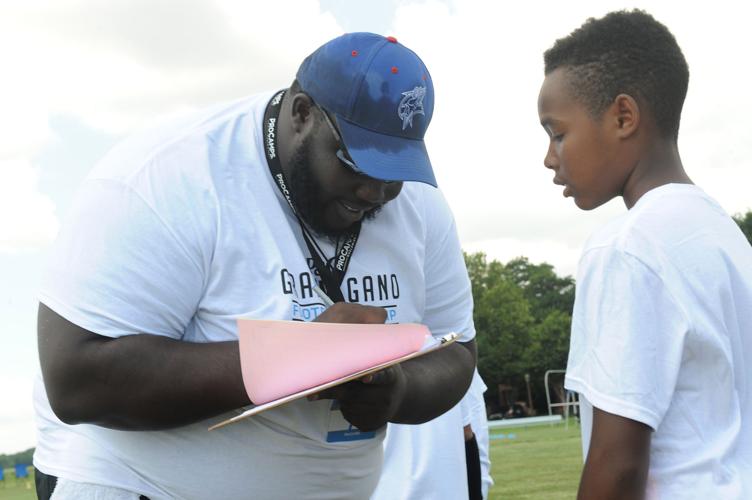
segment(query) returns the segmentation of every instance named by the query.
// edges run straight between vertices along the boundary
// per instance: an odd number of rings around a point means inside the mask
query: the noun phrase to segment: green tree
[[[475,306],[474,316],[479,354],[478,363],[479,371],[489,387],[486,398],[494,407],[499,404],[497,387],[501,384],[508,385],[516,389],[519,399],[527,399],[524,374],[530,374],[531,387],[536,407],[541,411],[545,409],[545,394],[543,377],[546,370],[562,368],[566,365],[569,343],[569,332],[571,324],[571,312],[574,299],[574,280],[570,277],[559,277],[550,264],[532,264],[523,256],[505,264],[495,261],[488,262],[484,253],[465,254]]]
[[[530,343],[526,352],[527,356],[527,367],[533,377],[542,380],[545,372],[550,369],[565,369],[568,355],[571,324],[571,317],[568,312],[553,309],[541,322],[536,324],[531,331]]]
[[[547,370],[558,369],[565,369],[567,363],[571,325],[571,314],[565,311],[557,310],[552,310],[542,321],[534,326],[531,332],[531,341],[525,355],[528,361],[528,372],[530,376],[533,405],[539,412],[547,411],[546,400],[546,392],[544,377]],[[554,388],[556,384],[560,384],[562,380],[561,376],[556,376],[550,382],[555,385],[550,388],[552,401],[559,400],[563,393],[563,387]]]
[[[520,289],[513,283],[507,280],[500,280],[485,291],[475,305],[474,316],[476,330],[481,333],[478,337],[479,361],[478,359],[479,370],[492,381],[509,383],[514,378],[524,373],[527,363],[525,352],[530,343],[530,334],[533,324],[533,318],[529,310],[529,306]]]
[[[551,265],[546,263],[532,264],[524,257],[519,257],[508,262],[504,267],[504,273],[522,289],[525,297],[529,302],[536,322],[541,322],[553,311],[559,311],[571,313],[574,303],[575,281],[571,276],[559,277]]]
[[[744,214],[738,214],[733,217],[735,221],[739,226],[742,231],[752,246],[752,209]]]
[[[0,454],[0,468],[12,468],[16,463],[23,464],[31,464],[33,456],[34,448],[29,448],[29,449],[16,453],[8,455],[4,454]]]
[[[485,254],[481,252],[470,254],[463,252],[467,269],[471,284],[472,293],[474,301],[479,300],[484,290],[486,277],[487,277],[487,264]]]

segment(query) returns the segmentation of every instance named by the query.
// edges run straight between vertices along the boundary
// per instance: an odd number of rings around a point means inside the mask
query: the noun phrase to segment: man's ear
[[[300,92],[292,96],[291,111],[291,124],[295,133],[307,133],[314,123],[315,118],[313,114],[314,103],[308,95],[302,92]]]
[[[631,96],[627,94],[618,94],[614,100],[610,110],[617,137],[621,139],[625,139],[630,137],[636,132],[640,125],[641,119],[641,115],[639,106],[636,100]]]

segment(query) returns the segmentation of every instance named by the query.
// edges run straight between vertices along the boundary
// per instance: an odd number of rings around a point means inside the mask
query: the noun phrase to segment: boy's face
[[[598,207],[620,194],[627,177],[623,161],[619,162],[618,145],[611,126],[610,114],[608,109],[600,119],[594,119],[583,105],[574,98],[569,90],[566,68],[557,68],[546,77],[541,88],[538,101],[539,118],[550,139],[548,150],[544,159],[544,165],[555,172],[553,183],[564,186],[564,196],[573,197],[575,203],[580,209],[588,210]]]

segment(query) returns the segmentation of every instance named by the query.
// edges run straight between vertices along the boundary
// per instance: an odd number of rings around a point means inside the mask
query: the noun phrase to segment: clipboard
[[[456,333],[451,333],[439,338],[433,338],[425,325],[411,325],[421,327],[426,333],[427,337],[421,339],[419,347],[413,348],[402,346],[402,350],[409,348],[410,352],[344,375],[273,399],[248,409],[237,415],[209,427],[209,431],[217,429],[290,402],[347,382],[358,379],[391,366],[441,349],[455,342],[460,336]],[[243,335],[242,321],[255,321],[253,320],[239,320],[239,336],[241,344],[241,365],[244,369],[244,383],[250,396],[249,385],[246,381],[247,367],[243,365],[243,347],[248,347],[249,335]],[[388,330],[401,325],[347,325],[353,329],[360,329],[364,326],[373,327],[377,331],[382,330],[382,335],[386,335],[390,341]],[[274,323],[290,323],[292,322],[267,321],[265,326],[275,327]],[[318,325],[328,325],[322,323]]]

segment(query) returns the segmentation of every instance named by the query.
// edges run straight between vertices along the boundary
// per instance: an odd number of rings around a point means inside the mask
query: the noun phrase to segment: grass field
[[[563,424],[530,427],[492,430],[491,436],[504,434],[505,439],[494,439],[490,440],[491,470],[494,484],[489,493],[489,500],[528,499],[541,499],[550,500],[575,498],[582,468],[582,457],[579,425],[572,419],[567,430]],[[509,439],[510,434],[514,435],[514,439]]]
[[[495,484],[489,492],[489,500],[540,499],[546,500],[571,499],[575,497],[582,465],[579,426],[572,421],[567,430],[563,424],[551,426],[545,425],[533,427],[500,429],[492,431],[492,436],[504,435],[504,439],[491,439],[490,444],[492,474]],[[36,500],[32,478],[15,479],[12,469],[5,469],[5,481],[0,481],[0,500]]]
[[[35,500],[36,496],[34,486],[33,469],[29,467],[29,477],[16,479],[13,468],[4,470],[4,480],[0,482],[0,500]]]

